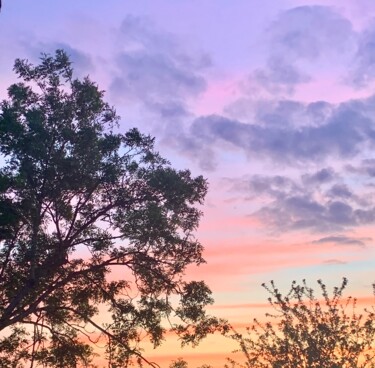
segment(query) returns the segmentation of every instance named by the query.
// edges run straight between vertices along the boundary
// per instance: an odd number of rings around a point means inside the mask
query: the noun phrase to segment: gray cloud
[[[254,116],[256,121],[260,124],[267,126],[271,125],[281,127],[293,126],[294,127],[319,125],[319,121],[318,114],[323,115],[320,111],[319,103],[309,104],[304,104],[300,102],[286,99],[287,100],[267,101],[261,101],[255,104],[255,112]]]
[[[311,65],[318,60],[341,63],[345,58],[349,60],[355,47],[356,35],[352,28],[351,22],[329,7],[323,6],[300,6],[281,13],[279,17],[273,22],[267,30],[266,42],[269,46],[267,64],[266,68],[260,68],[251,73],[248,80],[245,84],[245,90],[253,91],[254,85],[273,94],[291,94],[296,85],[310,81],[311,77],[304,66]]]
[[[320,62],[341,66],[345,66],[351,70],[347,75],[343,75],[344,80],[358,88],[366,87],[375,77],[375,20],[366,28],[359,32],[354,31],[351,22],[331,7],[317,5],[313,6],[301,6],[282,12],[276,20],[272,22],[266,32],[267,37],[265,41],[268,45],[267,67],[259,68],[249,75],[249,79],[245,84],[248,90],[254,89],[254,85],[271,93],[285,95],[292,94],[296,85],[310,81],[312,77],[309,73],[310,69],[314,67],[314,63]]]
[[[357,106],[349,101],[338,106],[325,122],[318,126],[308,126],[296,127],[288,125],[262,125],[247,123],[217,115],[206,116],[196,119],[191,127],[191,139],[198,140],[203,144],[222,143],[229,144],[234,149],[242,150],[251,157],[264,157],[277,162],[282,162],[294,165],[309,162],[315,162],[330,156],[341,158],[353,157],[362,151],[365,146],[373,147],[375,127],[374,122],[362,111],[365,107]]]
[[[205,171],[214,171],[218,165],[218,161],[216,155],[214,151],[210,145],[201,145],[198,141],[190,139],[183,133],[183,128],[176,125],[170,124],[169,127],[168,133],[164,139],[163,143],[167,145],[180,153],[198,163],[201,169]]]
[[[162,118],[168,119],[172,119],[182,117],[190,116],[190,113],[187,111],[185,106],[183,102],[179,101],[175,101],[171,100],[172,101],[158,102],[152,102],[150,101],[148,105],[149,108],[154,111],[158,111],[158,112]]]
[[[351,245],[355,246],[364,247],[366,246],[367,242],[372,241],[372,238],[356,238],[350,237],[343,235],[335,235],[337,236],[332,236],[324,237],[314,241],[312,242],[315,244],[334,243],[338,245]]]
[[[275,201],[257,211],[252,215],[260,220],[274,230],[287,230],[309,229],[313,231],[330,231],[336,229],[342,225],[350,225],[350,218],[344,219],[342,215],[340,219],[335,218],[331,212],[329,207],[326,207],[308,195],[301,195],[299,196],[289,196]]]
[[[286,127],[319,126],[325,124],[335,109],[335,106],[323,101],[318,101],[306,104],[301,102],[289,99],[273,100],[266,100],[264,99],[254,100],[247,98],[241,98],[226,107],[224,111],[227,116],[235,120],[251,121],[255,121],[257,125],[270,126]]]
[[[347,185],[343,184],[334,184],[327,193],[327,195],[334,198],[336,197],[337,198],[348,199],[353,198],[353,194],[351,190],[349,189]]]
[[[264,197],[280,200],[284,199],[289,193],[302,194],[305,190],[302,186],[298,185],[295,181],[285,176],[278,175],[272,176],[254,175],[249,178],[239,179],[241,180],[236,179],[226,178],[225,181],[230,184],[230,191],[246,193],[246,200],[251,200],[255,198]]]
[[[259,219],[273,229],[284,231],[287,229],[292,230],[307,229],[313,232],[320,232],[341,231],[353,227],[367,224],[374,223],[375,219],[375,207],[364,209],[356,207],[351,203],[338,200],[331,201],[327,200],[322,201],[318,200],[310,193],[305,195],[291,195],[280,198],[263,207],[251,215]]]
[[[121,37],[120,43],[123,43],[124,47],[127,51],[135,51],[139,50],[148,51],[151,53],[173,53],[173,57],[188,67],[199,69],[205,68],[211,66],[212,62],[208,54],[191,55],[184,52],[184,51],[180,46],[180,41],[173,34],[159,29],[149,20],[145,18],[128,15],[123,21],[120,27]]]
[[[156,99],[160,96],[170,99],[176,96],[184,96],[201,92],[205,87],[205,83],[204,79],[188,68],[179,61],[175,60],[171,55],[149,54],[142,51],[128,53],[123,53],[117,57],[117,63],[125,75],[117,77],[113,85],[114,89],[133,96]]]
[[[215,157],[219,151],[240,151],[250,160],[264,160],[268,163],[286,165],[297,168],[316,164],[325,165],[334,160],[339,162],[343,159],[347,160],[346,171],[356,172],[363,171],[372,172],[375,177],[375,161],[364,161],[360,167],[354,167],[353,162],[363,157],[365,153],[373,150],[375,143],[375,95],[363,99],[351,100],[335,105],[322,101],[311,103],[307,103],[291,100],[278,100],[270,101],[266,100],[252,101],[244,99],[228,107],[224,115],[211,115],[198,117],[190,124],[185,131],[180,131],[180,136],[176,137],[176,141],[181,140],[185,146],[197,151],[191,153],[191,157],[199,157],[203,151],[211,150],[211,157]]]
[[[375,177],[375,159],[364,159],[366,160],[362,160],[360,164],[356,166],[350,164],[346,166],[346,170],[351,173],[355,173],[371,177],[371,178]]]
[[[360,187],[350,188],[346,181],[351,182],[351,177],[342,177],[331,168],[327,167],[317,171],[303,174],[294,179],[279,175],[270,176],[260,175],[254,175],[238,179],[226,179],[230,191],[242,197],[241,201],[248,200],[252,201],[256,198],[260,200],[260,207],[248,216],[258,218],[268,229],[276,232],[290,230],[308,229],[312,232],[321,232],[342,231],[353,227],[375,223],[375,201],[370,199],[374,196],[374,192],[364,191]]]
[[[343,78],[348,82],[358,88],[366,87],[375,77],[375,20],[366,28],[359,32],[354,31],[351,22],[329,6],[301,6],[284,11],[270,26],[267,31],[267,41],[269,45],[269,51],[267,67],[253,72],[250,77],[250,82],[262,84],[262,87],[272,93],[278,93],[291,94],[296,85],[307,82],[311,79],[308,72],[308,66],[315,62],[325,61],[330,64],[345,65],[352,70]]]
[[[333,181],[337,176],[336,172],[331,168],[324,168],[312,174],[303,174],[301,178],[303,183],[309,185],[328,183]]]
[[[187,114],[186,99],[199,95],[206,87],[206,82],[201,72],[211,65],[210,58],[204,54],[194,55],[183,50],[178,42],[171,34],[158,30],[153,24],[142,18],[128,16],[123,20],[119,33],[120,50],[115,59],[117,70],[110,87],[111,93],[118,99],[124,98],[136,101],[143,104],[152,111],[156,111],[163,117],[170,117],[183,116]]]
[[[267,68],[258,68],[250,75],[246,85],[245,83],[245,89],[250,90],[254,83],[272,94],[283,94],[290,95],[294,90],[295,85],[308,82],[311,78],[307,74],[302,72],[298,67],[279,56],[272,56],[267,63]]]
[[[204,53],[190,50],[183,46],[183,42],[174,35],[161,29],[144,17],[127,16],[123,21],[117,33],[118,37],[118,50],[116,54],[114,63],[116,67],[110,87],[110,92],[115,101],[128,102],[137,107],[143,117],[141,124],[146,125],[148,130],[159,137],[159,145],[171,148],[186,157],[198,162],[201,168],[207,171],[212,171],[216,166],[216,159],[214,150],[208,145],[202,146],[199,141],[194,141],[186,131],[188,123],[194,118],[189,106],[191,101],[196,99],[206,88],[206,81],[204,75],[207,68],[211,67],[212,62],[209,56]]]
[[[367,86],[369,82],[373,80],[375,76],[375,41],[374,43],[375,35],[375,21],[370,26],[361,33],[358,38],[357,50],[356,54],[354,58],[354,67],[350,74],[348,78],[349,82],[353,83],[356,87],[363,87]]]
[[[310,60],[315,60],[320,57],[325,57],[329,54],[334,53],[338,59],[340,53],[345,52],[350,45],[350,41],[354,38],[354,33],[350,21],[339,14],[329,7],[323,6],[301,6],[283,12],[275,22],[274,21],[268,30],[270,40],[272,44],[273,52],[282,55],[289,55],[291,60],[298,58]]]

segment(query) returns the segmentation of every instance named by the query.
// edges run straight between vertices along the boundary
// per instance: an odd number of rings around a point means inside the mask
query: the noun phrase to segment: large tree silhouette
[[[0,173],[0,328],[2,339],[0,343],[0,367],[22,367],[26,361],[32,367],[63,367],[90,366],[94,337],[107,344],[106,354],[113,367],[125,366],[135,361],[152,364],[142,354],[140,342],[146,335],[156,347],[161,343],[165,332],[164,317],[168,318],[184,343],[195,343],[217,325],[217,320],[206,315],[203,307],[212,301],[208,287],[202,282],[185,282],[181,276],[188,265],[202,263],[202,246],[193,235],[202,214],[196,206],[202,203],[207,190],[207,182],[201,177],[192,177],[189,171],[176,171],[154,149],[154,140],[135,129],[123,133],[117,128],[118,118],[113,108],[103,101],[103,92],[89,79],[74,79],[71,64],[66,54],[59,49],[54,56],[43,55],[40,65],[34,66],[24,60],[16,60],[14,70],[23,81],[8,87],[8,99],[0,104],[0,146],[2,167]],[[100,322],[99,313],[104,308],[109,312],[105,323]],[[110,275],[114,270],[120,279]]]

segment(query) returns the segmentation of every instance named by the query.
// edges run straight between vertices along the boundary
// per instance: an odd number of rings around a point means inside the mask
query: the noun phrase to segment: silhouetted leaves
[[[22,81],[9,87],[7,100],[0,103],[0,152],[6,161],[0,171],[0,328],[2,335],[0,357],[2,366],[21,368],[26,361],[34,367],[64,367],[89,366],[92,356],[92,346],[97,341],[106,342],[109,364],[126,366],[132,362],[153,364],[142,357],[140,343],[146,335],[156,347],[162,342],[166,328],[162,321],[176,314],[183,322],[171,326],[183,340],[195,343],[218,325],[219,321],[205,315],[204,307],[211,302],[210,291],[203,282],[183,283],[181,276],[188,265],[203,263],[202,247],[193,234],[202,213],[194,206],[202,203],[207,190],[207,183],[201,176],[193,178],[188,170],[177,171],[154,150],[154,138],[142,134],[135,128],[123,133],[119,130],[116,111],[103,100],[103,92],[87,77],[82,80],[74,79],[70,60],[64,51],[58,50],[54,56],[42,54],[41,63],[35,66],[24,60],[16,60],[14,70]],[[111,318],[104,324],[99,322],[98,312],[104,308],[108,309]],[[119,280],[108,278],[114,269],[121,269]]]
[[[325,285],[319,280],[322,299],[317,299],[313,289],[308,286],[304,279],[301,285],[294,281],[288,294],[283,295],[271,280],[270,285],[263,284],[264,288],[271,294],[269,301],[275,313],[265,315],[271,319],[264,323],[254,320],[254,324],[249,328],[247,337],[233,329],[231,338],[238,342],[240,351],[245,359],[244,364],[229,359],[230,364],[225,367],[280,368],[375,368],[374,346],[375,338],[375,315],[373,310],[365,310],[359,315],[356,311],[356,300],[350,297],[343,299],[343,292],[347,285],[347,279],[344,278],[340,286],[334,288],[332,296],[330,296]]]

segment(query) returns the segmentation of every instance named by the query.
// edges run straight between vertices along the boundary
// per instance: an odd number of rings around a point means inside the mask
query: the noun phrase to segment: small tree
[[[172,362],[169,366],[169,368],[189,368],[189,366],[187,362],[183,359],[182,358],[178,358],[178,359]],[[198,367],[196,368],[212,368],[212,366],[210,365],[204,364]]]
[[[240,346],[239,351],[243,353],[245,361],[241,364],[231,359],[226,367],[281,368],[369,368],[375,367],[374,343],[375,339],[375,313],[366,309],[360,314],[356,314],[356,300],[350,297],[344,299],[342,295],[348,281],[344,278],[340,287],[334,288],[333,295],[329,296],[326,286],[318,280],[323,300],[317,299],[312,288],[308,287],[305,281],[300,286],[294,281],[288,294],[284,297],[271,281],[270,286],[262,285],[271,294],[269,302],[276,314],[266,314],[271,320],[265,323],[254,320],[253,326],[247,329],[247,337],[235,331],[231,336]]]
[[[178,359],[172,362],[169,366],[169,368],[188,368],[188,363],[184,360],[182,358],[178,358]]]
[[[111,365],[125,367],[133,362],[153,364],[142,355],[140,341],[147,336],[156,347],[160,344],[164,335],[163,318],[175,315],[181,321],[171,326],[185,342],[196,343],[219,323],[206,315],[203,307],[212,302],[209,288],[202,282],[184,282],[182,276],[187,265],[203,263],[202,246],[193,236],[202,212],[194,206],[202,203],[207,190],[207,183],[201,176],[193,178],[188,170],[176,171],[154,149],[154,140],[133,128],[125,133],[116,132],[118,118],[113,108],[103,101],[103,93],[88,77],[82,80],[74,79],[71,64],[66,54],[60,50],[53,56],[43,55],[40,65],[34,66],[24,60],[16,60],[14,69],[23,82],[11,85],[8,90],[9,99],[0,103],[0,150],[4,164],[0,171],[0,367],[38,367],[89,367],[95,341],[107,340],[107,355]],[[111,318],[105,325],[98,320],[99,306],[107,308]],[[121,279],[109,278],[113,269],[120,269]]]

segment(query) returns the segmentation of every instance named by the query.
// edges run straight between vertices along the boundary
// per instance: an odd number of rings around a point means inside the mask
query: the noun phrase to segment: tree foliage
[[[269,286],[262,284],[270,294],[269,302],[274,310],[274,314],[267,314],[270,320],[264,324],[254,319],[254,324],[248,328],[245,336],[235,331],[231,336],[239,345],[239,351],[243,353],[245,361],[241,364],[231,359],[226,367],[279,368],[375,368],[375,360],[374,346],[375,338],[375,314],[373,310],[365,310],[359,315],[356,311],[356,300],[350,297],[344,298],[343,293],[348,281],[344,278],[340,287],[335,287],[331,297],[328,292],[327,288],[322,282],[318,281],[323,299],[317,299],[312,288],[307,285],[305,281],[300,285],[294,281],[288,294],[283,295],[272,281]]]
[[[0,171],[0,332],[0,367],[7,367],[66,367],[89,366],[93,355],[93,342],[106,340],[107,357],[112,367],[124,367],[132,363],[149,363],[142,354],[140,342],[147,336],[156,347],[160,344],[165,332],[164,318],[176,315],[179,322],[171,325],[185,343],[195,343],[218,325],[218,321],[206,315],[204,307],[212,301],[208,287],[202,281],[185,282],[182,277],[187,265],[204,263],[201,244],[193,237],[202,212],[196,207],[203,202],[208,183],[201,176],[193,178],[188,170],[177,171],[154,150],[154,138],[141,134],[136,128],[121,134],[115,110],[103,101],[103,93],[89,78],[75,79],[70,61],[65,52],[58,50],[55,55],[43,55],[40,64],[35,66],[24,60],[16,60],[14,70],[23,81],[9,86],[7,99],[0,104],[0,148],[3,165]],[[110,317],[105,323],[100,322],[99,310],[107,309]]]
[[[169,366],[169,368],[189,368],[189,366],[187,362],[182,358],[178,358],[177,360],[173,361],[172,362]],[[212,368],[212,366],[211,365],[203,364],[196,368]]]

